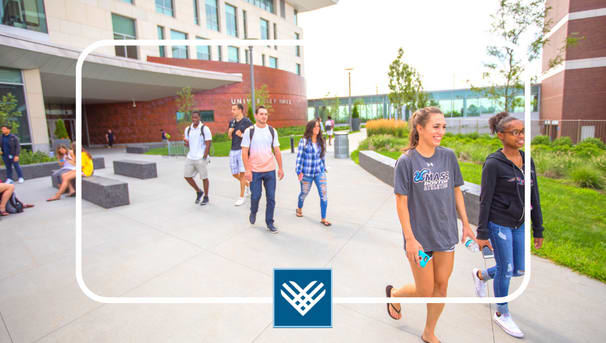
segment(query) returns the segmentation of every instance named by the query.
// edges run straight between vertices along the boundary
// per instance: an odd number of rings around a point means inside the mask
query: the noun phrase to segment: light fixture
[[[135,100],[133,98],[132,101],[132,105],[134,109],[136,106]]]

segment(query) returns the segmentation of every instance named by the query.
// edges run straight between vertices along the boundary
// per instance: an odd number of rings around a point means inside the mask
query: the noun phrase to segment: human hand
[[[283,169],[279,169],[278,172],[278,176],[279,180],[282,180],[284,176],[284,172]]]
[[[243,134],[242,133],[240,130],[236,130],[235,133],[238,137],[242,137]]]
[[[301,182],[303,178],[303,173],[299,173],[301,174],[298,174],[298,180]]]
[[[19,156],[15,156],[14,158],[14,162],[19,162]]]
[[[490,240],[486,240],[476,239],[476,243],[478,244],[480,250],[485,246],[487,246],[491,251],[495,251],[494,250],[491,244]]]
[[[247,181],[252,182],[252,172],[250,171],[245,171],[245,177]]]
[[[419,251],[424,251],[423,247],[422,246],[416,239],[412,238],[413,239],[407,239],[406,242],[406,254],[409,261],[414,261],[417,266],[420,266],[420,262]]]
[[[543,240],[545,239],[541,238],[536,238],[535,236],[534,241],[534,245],[535,249],[539,249],[541,248],[543,244]]]
[[[475,234],[474,234],[469,225],[470,224],[464,224],[463,227],[461,241],[463,244],[467,241],[467,237],[475,242],[477,242]]]

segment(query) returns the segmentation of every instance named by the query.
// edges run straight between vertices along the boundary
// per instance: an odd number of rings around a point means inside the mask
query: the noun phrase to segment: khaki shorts
[[[194,160],[186,159],[184,171],[184,177],[188,178],[191,177],[196,177],[194,176],[199,173],[201,180],[208,179],[208,159],[204,159]]]

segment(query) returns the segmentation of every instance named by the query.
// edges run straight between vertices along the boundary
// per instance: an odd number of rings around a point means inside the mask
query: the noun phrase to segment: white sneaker
[[[245,200],[245,198],[244,197],[240,197],[235,203],[235,206],[240,206],[244,204]]]
[[[18,181],[19,185],[20,184],[24,183],[24,178],[19,178]]]
[[[7,184],[14,184],[14,181],[12,179],[8,178],[7,178],[5,182]]]
[[[506,333],[514,337],[519,338],[523,338],[524,334],[519,328],[513,320],[510,314],[502,314],[498,317],[495,311],[493,319]]]
[[[486,297],[487,295],[487,282],[483,280],[480,279],[477,275],[477,274],[479,270],[478,268],[473,268],[472,271],[472,275],[474,282],[476,295],[479,297]]]

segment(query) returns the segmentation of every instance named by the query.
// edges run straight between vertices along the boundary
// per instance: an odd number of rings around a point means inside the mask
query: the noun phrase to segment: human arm
[[[305,138],[301,138],[300,142],[299,142],[297,150],[296,165],[295,171],[297,176],[298,176],[299,181],[301,181],[303,177],[302,168],[303,170],[303,161],[305,144],[304,142]]]
[[[227,134],[228,138],[231,140],[233,136],[232,136],[234,129],[234,120],[231,120],[229,124]]]
[[[204,126],[203,131],[204,129],[204,134],[203,136],[205,140],[205,151],[203,157],[205,159],[207,159],[209,155],[210,151],[210,148],[212,144],[212,134],[210,130],[211,129],[206,126]]]
[[[479,218],[477,230],[477,243],[481,246],[488,245],[489,232],[488,225],[492,203],[498,175],[498,171],[497,160],[488,158],[484,164],[482,169],[481,184],[480,199]]]
[[[274,149],[274,151],[277,163],[278,163],[279,170],[278,171],[278,177],[281,181],[283,179],[284,175],[281,152],[279,146],[275,146]]]
[[[531,158],[531,181],[532,179],[531,188],[531,211],[532,229],[534,241],[534,245],[536,249],[541,249],[543,242],[543,223],[542,212],[540,202],[540,197],[536,173],[535,168],[534,162]]]
[[[248,134],[248,131],[245,131],[246,134],[244,135],[242,140],[241,145],[242,160],[244,165],[245,171],[245,178],[250,182],[252,182],[252,167],[250,163],[249,157],[250,139],[250,134]]]
[[[416,239],[413,233],[412,228],[410,222],[410,217],[408,207],[408,196],[406,195],[396,193],[396,206],[398,217],[400,222],[403,235],[405,240],[406,246],[406,254],[408,259],[415,262],[415,264],[419,265],[420,258],[419,257],[419,251],[424,251],[423,247]]]

